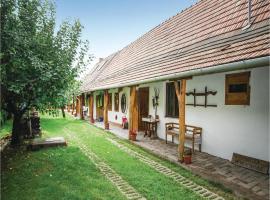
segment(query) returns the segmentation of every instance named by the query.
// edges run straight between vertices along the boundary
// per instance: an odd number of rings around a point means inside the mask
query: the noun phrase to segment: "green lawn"
[[[126,199],[110,181],[105,178],[94,165],[78,148],[78,144],[73,141],[68,141],[69,145],[65,148],[56,148],[46,149],[34,152],[29,152],[22,150],[7,152],[5,157],[3,157],[2,169],[1,188],[2,199],[105,199]],[[55,136],[63,136],[67,138],[67,134],[74,134],[84,144],[100,158],[104,160],[110,167],[141,194],[148,199],[201,199],[198,195],[176,183],[171,179],[157,172],[145,164],[127,154],[106,140],[106,137],[115,138],[113,135],[95,127],[90,125],[86,122],[78,120],[68,117],[67,119],[59,118],[54,118],[47,116],[43,116],[41,122],[44,137]],[[233,199],[232,195],[221,187],[204,180],[198,177],[176,165],[163,160],[143,150],[124,140],[118,140],[119,142],[148,157],[163,164],[195,182],[221,195],[227,199]]]
[[[12,120],[7,120],[9,121],[6,121],[4,125],[1,127],[0,128],[0,138],[1,138],[11,133]]]

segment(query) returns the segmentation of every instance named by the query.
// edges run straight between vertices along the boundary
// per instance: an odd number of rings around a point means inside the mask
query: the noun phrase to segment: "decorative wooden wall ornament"
[[[208,95],[216,95],[217,91],[208,91],[207,87],[205,87],[205,91],[203,92],[196,92],[196,89],[193,90],[193,92],[187,92],[186,95],[188,96],[192,95],[193,97],[193,103],[187,103],[186,105],[190,106],[194,106],[194,107],[198,106],[207,107],[217,107],[217,105],[210,104],[209,105],[207,101]],[[196,100],[196,96],[197,97],[199,96],[204,97],[204,104],[197,104]]]
[[[129,139],[131,139],[131,135],[134,134],[132,135],[136,134],[137,128],[138,130],[138,110],[136,94],[136,88],[135,86],[131,86],[130,89],[129,110]]]
[[[179,107],[179,143],[178,147],[179,153],[179,161],[182,162],[184,161],[184,153],[185,135],[185,105],[186,87],[186,80],[184,79],[181,80],[180,89],[179,88],[178,81],[174,81],[175,91],[176,91]]]
[[[89,99],[89,117],[90,123],[94,123],[93,112],[93,108],[94,102],[93,104],[94,99],[93,94],[90,94]]]
[[[154,118],[156,119],[157,115],[157,107],[159,104],[159,96],[160,92],[158,88],[154,88],[154,92],[155,94],[152,98],[152,102],[154,110],[155,110],[155,114]]]
[[[108,94],[108,90],[105,90],[104,95],[104,126],[107,131],[109,129],[108,114],[108,102],[109,98]]]

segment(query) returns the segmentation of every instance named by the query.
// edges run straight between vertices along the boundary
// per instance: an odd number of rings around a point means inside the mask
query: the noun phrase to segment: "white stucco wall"
[[[233,152],[265,160],[269,160],[268,144],[269,138],[269,126],[268,128],[269,118],[269,67],[251,69],[250,85],[251,89],[250,94],[250,106],[229,105],[225,105],[225,73],[194,77],[187,82],[187,91],[195,89],[203,91],[206,85],[209,89],[217,91],[216,96],[209,96],[209,103],[217,104],[217,107],[196,107],[186,106],[186,123],[203,127],[203,140],[202,151],[221,157],[228,159],[231,159]],[[192,97],[186,97],[187,102],[192,102]]]
[[[251,91],[250,92],[250,106],[229,105],[225,105],[225,74],[241,72],[243,71],[238,71],[200,76],[196,76],[187,81],[187,92],[192,91],[195,87],[197,92],[204,92],[205,85],[210,90],[217,91],[216,96],[208,95],[208,104],[217,104],[217,107],[198,107],[186,106],[186,124],[203,127],[202,142],[202,151],[220,157],[231,160],[233,152],[269,161],[269,74],[269,67],[258,68],[250,69],[251,73],[250,82]],[[158,88],[160,91],[159,105],[157,111],[160,118],[160,122],[157,130],[159,138],[165,139],[165,122],[178,122],[178,118],[165,118],[165,97],[166,91],[165,82],[147,83],[138,87],[149,87],[149,114],[154,115],[154,109],[152,105],[152,97],[154,94],[154,88]],[[128,108],[126,114],[121,113],[121,109],[119,104],[119,112],[114,112],[114,98],[113,100],[113,111],[109,111],[109,121],[114,122],[121,123],[122,116],[128,116]],[[127,97],[127,104],[129,101],[129,88],[124,88],[119,96],[119,102],[121,101],[121,93],[125,92]],[[193,103],[193,96],[186,96],[186,103]],[[197,97],[197,101],[203,103],[203,97]],[[115,121],[115,115],[118,115],[118,119]],[[177,138],[174,139],[177,143]]]
[[[112,93],[112,111],[108,111],[108,117],[109,121],[114,123],[121,124],[122,122],[122,117],[126,117],[128,120],[129,114],[129,108],[128,110],[129,104],[130,88],[128,87],[124,87],[120,93],[119,91],[119,111],[117,112],[115,111],[114,106],[114,94],[118,92],[118,89],[113,89],[109,90],[109,93]],[[126,97],[126,105],[127,103],[126,112],[124,113],[122,113],[121,106],[121,98],[123,93],[125,93]]]

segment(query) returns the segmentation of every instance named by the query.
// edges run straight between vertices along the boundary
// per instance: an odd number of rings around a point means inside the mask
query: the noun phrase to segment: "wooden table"
[[[158,138],[157,137],[157,124],[159,121],[158,119],[148,118],[142,118],[142,121],[144,124],[145,131],[144,138],[146,135],[152,139]]]

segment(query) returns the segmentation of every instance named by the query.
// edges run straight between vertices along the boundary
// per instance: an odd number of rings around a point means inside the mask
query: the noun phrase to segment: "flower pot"
[[[135,141],[136,141],[136,134],[132,134],[131,136],[130,134],[130,140]]]
[[[190,155],[185,155],[184,158],[184,163],[187,164],[191,164],[192,162],[192,156]]]
[[[105,125],[105,129],[108,130],[109,130],[109,123],[106,123]]]
[[[133,132],[130,132],[129,135],[129,139],[133,141],[136,141],[136,138],[137,134]]]

